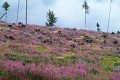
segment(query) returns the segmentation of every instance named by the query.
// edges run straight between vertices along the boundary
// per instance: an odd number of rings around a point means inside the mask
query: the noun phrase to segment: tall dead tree
[[[26,1],[26,26],[27,24],[27,0]]]
[[[110,3],[110,8],[109,13],[108,24],[107,32],[108,34],[110,24],[110,20],[111,12],[111,5],[113,0],[111,0]]]
[[[19,8],[20,0],[18,0],[18,3],[17,14],[16,25],[18,22],[19,12]]]

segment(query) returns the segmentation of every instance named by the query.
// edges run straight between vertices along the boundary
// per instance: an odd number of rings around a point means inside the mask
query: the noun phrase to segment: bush
[[[32,59],[35,59],[33,60],[36,64],[40,63],[40,62],[42,58],[42,56],[36,56]]]
[[[18,55],[14,54],[13,54],[9,56],[8,57],[9,60],[13,60],[14,61],[19,60],[19,59]]]
[[[116,66],[120,66],[120,63],[117,63],[117,62],[113,65]]]
[[[95,75],[99,72],[94,68],[92,68],[89,72]]]
[[[91,58],[86,58],[85,61],[89,63],[94,63],[94,60],[90,59]]]
[[[86,37],[82,40],[88,43],[92,43],[93,41],[94,40],[90,37],[88,36],[84,36]]]
[[[42,46],[39,46],[36,48],[42,51],[46,50],[46,47]]]

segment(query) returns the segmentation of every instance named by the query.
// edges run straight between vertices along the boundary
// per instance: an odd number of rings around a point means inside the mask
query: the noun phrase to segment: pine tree
[[[86,28],[86,14],[89,14],[89,7],[86,1],[87,0],[84,0],[84,2],[82,6],[83,9],[85,9],[85,30]]]
[[[3,7],[6,12],[6,23],[7,21],[7,11],[10,9],[8,9],[10,6],[8,2],[4,2],[2,7],[2,9]]]
[[[97,21],[96,27],[97,25],[97,31],[100,32],[101,28],[100,30],[100,26],[98,22]]]
[[[117,31],[117,34],[120,34],[120,31]]]
[[[46,22],[46,26],[54,26],[54,23],[58,22],[57,21],[57,16],[56,18],[54,12],[49,10],[49,13],[48,11],[46,18],[47,16],[47,21],[49,22]]]

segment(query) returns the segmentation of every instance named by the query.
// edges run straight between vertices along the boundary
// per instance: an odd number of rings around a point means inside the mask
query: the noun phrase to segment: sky
[[[85,0],[28,0],[28,23],[31,24],[35,24],[45,26],[46,19],[46,15],[49,9],[54,12],[55,16],[58,17],[57,22],[55,25],[58,27],[66,28],[70,28],[85,29],[85,23],[84,25],[85,20],[85,16],[84,9],[82,9],[82,5],[84,1]],[[87,24],[86,29],[89,30],[97,30],[96,24],[99,23],[101,30],[101,31],[105,32],[107,31],[108,21],[108,17],[110,6],[110,1],[112,0],[86,0],[90,9],[89,8],[90,13],[88,14],[87,15]],[[116,32],[119,30],[120,32],[120,15],[119,17],[120,11],[120,0],[113,0],[112,3],[111,14],[110,23],[109,32]],[[2,16],[5,12],[3,8],[2,7],[3,3],[6,1],[11,5],[8,11],[8,21],[11,22],[15,23],[16,21],[17,12],[18,0],[0,0],[0,16]],[[25,8],[26,4],[26,0],[20,0],[20,2],[19,17],[18,22],[22,22],[25,23],[25,16],[26,10]],[[2,20],[5,20],[5,17],[3,17]]]

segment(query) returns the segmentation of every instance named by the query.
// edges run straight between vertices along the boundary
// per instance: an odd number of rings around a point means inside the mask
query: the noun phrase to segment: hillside
[[[108,34],[100,32],[83,30],[72,29],[66,28],[50,27],[34,25],[30,25],[30,24],[26,26],[21,23],[20,22],[17,26],[16,24],[8,23],[7,22],[8,26],[4,26],[7,24],[3,21],[0,21],[0,80],[119,80],[120,78],[120,35],[118,34],[114,34],[108,33]]]

